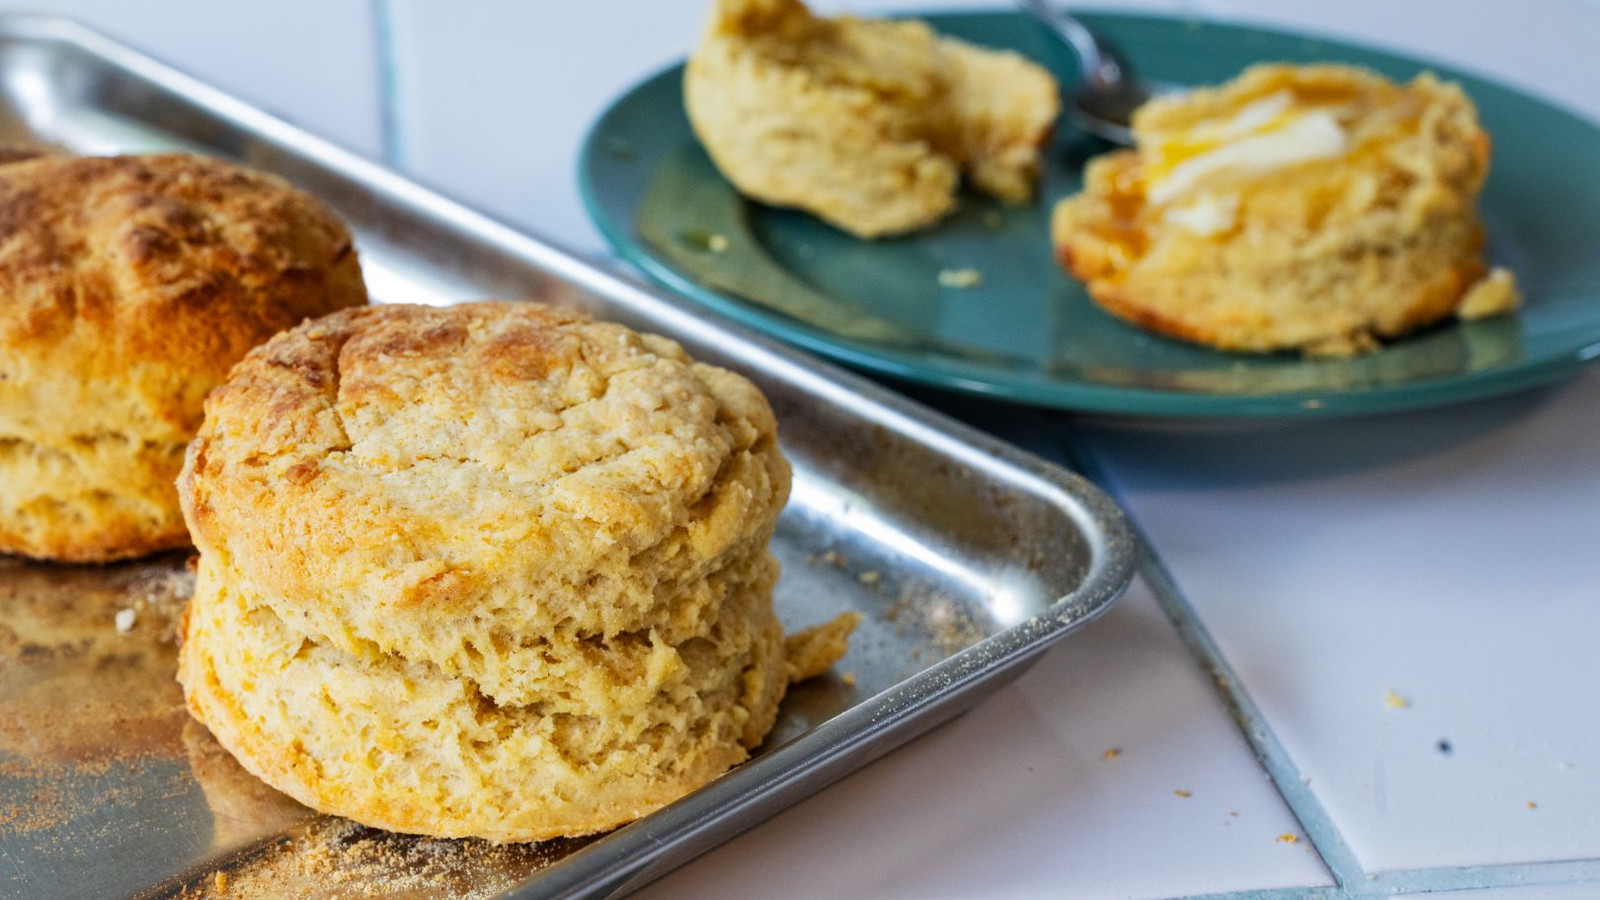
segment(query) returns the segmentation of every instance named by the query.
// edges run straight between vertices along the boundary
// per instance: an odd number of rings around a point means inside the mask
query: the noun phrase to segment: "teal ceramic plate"
[[[1039,200],[1011,208],[968,194],[958,213],[931,231],[893,240],[862,242],[805,214],[747,202],[720,176],[692,135],[681,104],[681,66],[660,73],[619,98],[594,126],[582,154],[580,184],[594,219],[621,255],[669,288],[749,325],[852,366],[909,381],[1051,407],[1153,417],[1263,417],[1368,413],[1418,408],[1488,396],[1552,380],[1600,353],[1600,128],[1536,99],[1472,76],[1345,44],[1255,29],[1158,18],[1101,15],[1084,17],[1151,77],[1183,83],[1219,83],[1257,61],[1346,61],[1406,80],[1428,67],[1465,85],[1494,141],[1492,172],[1482,199],[1493,261],[1515,268],[1527,302],[1516,317],[1438,327],[1353,360],[1309,361],[1287,355],[1255,357],[1224,354],[1146,334],[1101,312],[1051,260],[1047,222],[1052,202],[1079,189],[1083,160],[1109,148],[1060,123]],[[990,46],[1012,48],[1051,67],[1066,86],[1076,68],[1070,55],[1017,13],[930,14],[936,29]],[[940,271],[972,268],[983,276],[977,287],[941,286]]]

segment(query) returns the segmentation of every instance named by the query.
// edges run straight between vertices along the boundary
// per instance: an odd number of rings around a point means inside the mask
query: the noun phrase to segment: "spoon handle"
[[[1121,67],[1114,57],[1104,49],[1092,32],[1073,16],[1045,0],[1017,0],[1019,6],[1056,32],[1073,50],[1077,56],[1084,82],[1089,85],[1102,86],[1119,84],[1123,77]]]

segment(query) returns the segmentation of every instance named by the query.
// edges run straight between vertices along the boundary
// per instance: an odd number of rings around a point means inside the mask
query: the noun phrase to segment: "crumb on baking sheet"
[[[388,833],[332,817],[318,820],[301,833],[281,841],[227,873],[220,871],[178,894],[186,900],[225,896],[238,900],[275,900],[282,897],[407,897],[446,896],[475,899],[500,896],[536,872],[588,843],[590,839],[565,839],[536,844],[497,844],[475,839],[438,839]]]
[[[846,686],[854,686],[857,681],[857,675],[853,672],[845,672],[840,677],[840,681]]]
[[[1412,705],[1410,699],[1392,689],[1386,691],[1385,700],[1385,704],[1387,708],[1392,710],[1407,709]]]
[[[848,651],[849,636],[863,619],[862,614],[853,611],[840,614],[830,621],[787,635],[784,640],[785,667],[789,681],[795,683],[823,674]]]
[[[971,288],[981,285],[983,281],[982,273],[977,269],[970,267],[955,269],[943,269],[938,274],[938,281],[940,286],[950,288]]]
[[[881,579],[881,573],[874,570],[870,570],[859,573],[857,577],[858,581],[869,586],[877,584]]]
[[[117,632],[125,634],[131,632],[135,625],[137,617],[137,612],[133,607],[119,609],[115,614],[114,619],[115,628]]]
[[[1293,833],[1283,833],[1278,836],[1276,840],[1280,843],[1291,844],[1297,844],[1300,840],[1299,836]]]

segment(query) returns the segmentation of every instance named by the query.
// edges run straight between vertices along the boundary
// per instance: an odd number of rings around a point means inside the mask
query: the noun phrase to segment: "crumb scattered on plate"
[[[971,288],[982,284],[983,280],[982,273],[974,268],[968,267],[957,269],[943,269],[938,274],[938,280],[941,287],[958,288]]]

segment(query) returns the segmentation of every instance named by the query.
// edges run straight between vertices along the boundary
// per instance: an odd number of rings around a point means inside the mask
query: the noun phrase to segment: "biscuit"
[[[308,317],[365,302],[366,294],[349,232],[322,204],[279,180],[199,156],[163,155],[116,157],[44,157],[0,165],[0,392],[0,552],[69,561],[106,561],[185,545],[188,541],[174,486],[187,441],[201,423],[203,397],[252,346]]]
[[[1363,69],[1332,65],[1261,65],[1223,86],[1150,101],[1135,114],[1136,150],[1114,152],[1088,164],[1083,193],[1063,200],[1053,214],[1052,237],[1061,263],[1086,283],[1095,302],[1126,321],[1166,335],[1236,352],[1298,351],[1310,356],[1349,356],[1455,314],[1487,272],[1476,200],[1488,170],[1489,143],[1471,102],[1459,87],[1424,74],[1403,87]],[[1515,306],[1508,276],[1498,276],[1493,296],[1481,292],[1468,311]]]
[[[957,186],[964,175],[979,189],[1009,202],[1029,199],[1041,168],[1040,153],[1059,110],[1058,88],[1048,71],[1014,53],[989,50],[937,34],[923,22],[817,18],[798,0],[717,0],[709,30],[686,66],[684,99],[693,128],[720,170],[745,195],[767,203],[804,209],[862,238],[897,234],[932,225],[955,207]]]
[[[191,710],[251,772],[309,806],[391,830],[507,841],[540,840],[613,828],[683,795],[745,758],[771,727],[787,683],[782,634],[770,602],[778,566],[766,548],[791,482],[766,398],[742,376],[694,361],[669,340],[538,304],[473,304],[446,308],[387,306],[344,311],[289,331],[251,352],[207,402],[206,422],[190,448],[179,489],[201,561],[179,669]]]

